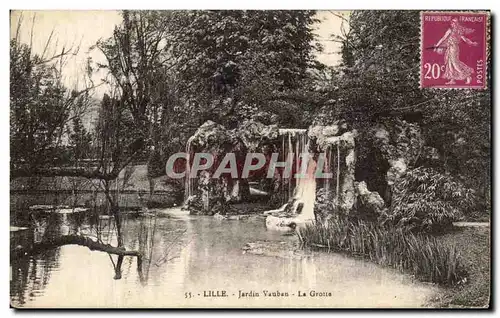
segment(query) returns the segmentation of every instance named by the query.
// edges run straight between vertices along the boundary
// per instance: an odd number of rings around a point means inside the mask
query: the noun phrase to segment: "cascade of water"
[[[332,154],[330,146],[329,145],[326,149],[326,155],[325,172],[328,173],[332,171],[332,158],[331,160],[332,155],[330,154]],[[328,197],[330,193],[330,178],[326,178],[324,188],[325,186],[326,194]]]
[[[340,181],[340,151],[338,143],[337,145],[337,167],[336,183],[337,181],[336,188],[336,197],[337,203],[339,199]]]
[[[291,151],[293,151],[292,141],[292,137],[291,133],[288,133],[288,151],[285,155],[285,159],[287,162],[289,158],[288,157]],[[291,172],[288,177],[288,199],[291,198],[292,190],[293,192],[292,185],[292,177]]]
[[[283,129],[279,129],[279,135],[295,134],[296,133],[302,134],[306,133],[307,130],[305,129],[297,129],[285,128],[281,128]]]
[[[282,204],[284,204],[286,201],[285,194],[284,181],[282,178],[281,183],[280,191]],[[286,157],[286,153],[285,142],[285,138],[282,138],[282,155],[283,153],[282,160],[284,161]]]
[[[295,166],[295,172],[298,172],[299,168],[300,152],[302,150],[301,145],[301,139],[303,139],[298,137],[302,137],[297,133],[295,133],[295,141],[296,139],[295,146],[295,152],[294,156]]]
[[[316,184],[315,175],[316,163],[309,152],[309,141],[306,129],[280,129],[279,131],[283,138],[283,145],[284,161],[289,152],[293,152],[293,158],[295,161],[295,173],[301,174],[303,164],[306,168],[305,171],[305,178],[299,178],[295,180],[295,186],[294,188],[290,178],[288,185],[288,198],[291,199],[291,198],[295,199],[293,204],[292,211],[297,211],[299,204],[303,204],[301,212],[297,215],[296,219],[300,221],[314,220],[314,206],[316,193]],[[287,138],[287,141],[285,145],[285,138]]]
[[[191,144],[193,139],[194,138],[190,137],[187,142],[186,145],[186,152],[187,156],[186,160],[186,164],[185,195],[185,200],[186,200],[191,196],[193,195],[193,181],[191,177],[190,179],[191,164],[190,160],[191,154]]]
[[[292,170],[287,181],[282,180],[281,192],[284,203],[294,197],[295,200],[293,211],[297,211],[298,206],[301,202],[303,206],[298,218],[304,220],[314,220],[314,208],[316,185],[315,175],[316,163],[313,158],[312,154],[309,153],[309,140],[306,129],[280,129],[279,132],[282,137],[282,143],[281,148],[283,161],[288,160],[288,156],[291,155],[291,159],[295,160],[295,164]],[[194,194],[195,182],[194,178],[190,178],[191,168],[192,143],[195,137],[190,137],[186,144],[186,150],[187,156],[186,161],[185,200]],[[209,193],[202,192],[202,199],[205,209],[208,209],[209,197]],[[302,174],[303,167],[305,167],[305,178],[300,178],[292,180],[294,173]],[[328,170],[333,171],[332,158],[328,158]]]
[[[294,197],[297,202],[293,208],[295,212],[299,202],[303,203],[302,209],[300,213],[296,218],[297,220],[302,221],[309,221],[314,220],[314,207],[316,196],[316,178],[315,180],[316,163],[311,154],[309,154],[305,159],[304,165],[306,165],[306,174],[305,178],[301,178],[297,180],[297,185],[295,189],[295,193]],[[309,141],[304,141],[300,151],[303,153],[308,153],[309,145]]]
[[[307,138],[307,129],[302,129],[284,128],[279,130],[279,135],[282,136],[282,161],[286,161],[290,153],[294,155],[292,157],[295,162],[295,170],[297,171],[301,165],[299,164],[300,158],[300,154],[304,152],[304,148],[306,144]],[[287,202],[292,196],[294,192],[297,187],[297,182],[295,182],[295,187],[292,179],[293,173],[293,168],[288,179],[289,180],[282,179],[281,195],[282,199],[282,204]]]
[[[205,191],[207,192],[204,192],[204,196],[203,201],[204,209],[207,210],[209,209],[210,195],[209,191]]]

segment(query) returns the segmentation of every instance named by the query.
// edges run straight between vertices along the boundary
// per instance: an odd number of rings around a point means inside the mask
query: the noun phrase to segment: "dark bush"
[[[393,187],[392,202],[391,207],[380,217],[383,224],[389,223],[401,227],[409,228],[417,231],[440,232],[450,227],[454,221],[460,220],[468,210],[474,205],[475,197],[473,190],[467,188],[460,182],[454,179],[451,175],[439,172],[431,168],[418,167],[418,168],[408,170],[405,176],[396,180]]]

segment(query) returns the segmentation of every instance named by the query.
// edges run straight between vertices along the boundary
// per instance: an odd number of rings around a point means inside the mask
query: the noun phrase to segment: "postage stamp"
[[[487,85],[487,75],[488,23],[489,13],[485,12],[421,12],[421,50],[420,73],[420,87],[425,88],[458,88],[485,89]]]

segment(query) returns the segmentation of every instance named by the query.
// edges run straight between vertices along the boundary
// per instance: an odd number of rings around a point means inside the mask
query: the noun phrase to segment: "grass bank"
[[[455,244],[460,252],[463,265],[469,274],[465,284],[444,289],[444,293],[435,299],[431,305],[438,307],[487,307],[490,300],[490,286],[491,282],[490,261],[490,228],[486,227],[471,227],[467,228],[460,228],[453,232],[441,236],[436,238],[444,244]]]
[[[318,247],[334,252],[342,252],[362,257],[380,265],[389,266],[410,274],[422,281],[436,283],[443,285],[452,285],[466,281],[467,271],[461,260],[459,250],[455,244],[433,236],[420,234],[414,234],[397,229],[382,228],[374,224],[366,223],[354,223],[344,220],[330,220],[328,225],[316,224],[308,225],[299,230],[298,234],[303,246]]]

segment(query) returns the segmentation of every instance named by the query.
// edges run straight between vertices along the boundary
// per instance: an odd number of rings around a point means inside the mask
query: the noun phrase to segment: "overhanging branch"
[[[115,247],[109,244],[106,244],[95,241],[88,237],[76,235],[65,235],[50,239],[37,243],[35,243],[30,246],[17,248],[11,251],[11,257],[21,257],[27,255],[33,255],[48,250],[67,245],[75,245],[87,247],[93,251],[99,251],[120,256],[133,256],[138,258],[138,262],[142,260],[142,254],[137,251],[129,251],[122,247]]]

